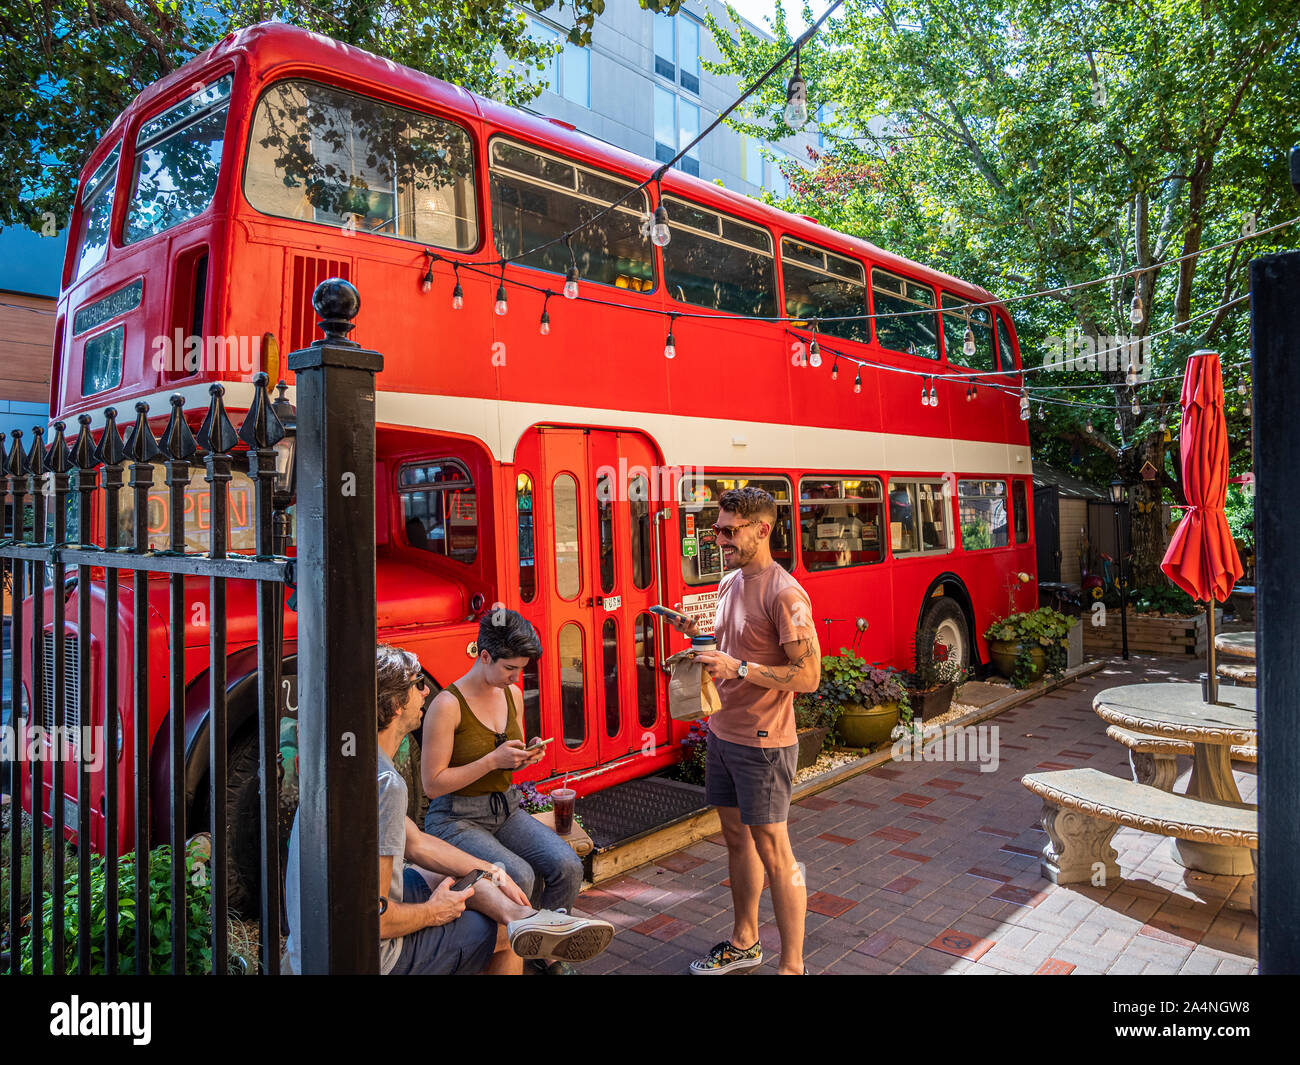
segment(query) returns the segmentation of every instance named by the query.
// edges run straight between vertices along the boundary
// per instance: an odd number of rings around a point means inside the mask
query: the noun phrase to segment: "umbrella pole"
[[[1207,603],[1208,663],[1207,695],[1209,704],[1217,703],[1217,677],[1215,639],[1215,606],[1214,601],[1212,597]]]

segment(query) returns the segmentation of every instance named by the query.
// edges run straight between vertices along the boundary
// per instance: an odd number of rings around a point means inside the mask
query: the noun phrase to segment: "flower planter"
[[[827,727],[801,729],[797,731],[798,752],[797,771],[814,765],[821,751],[826,737],[831,730]]]
[[[1005,640],[990,641],[990,656],[1000,675],[1009,679],[1013,676],[1017,657],[1021,644],[1015,641]],[[1045,654],[1042,646],[1030,646],[1029,651],[1032,662],[1032,668],[1028,677],[1030,681],[1036,680],[1043,674],[1045,667]]]
[[[935,688],[922,691],[909,689],[909,701],[912,708],[914,723],[936,718],[947,712],[950,707],[957,683],[953,682]]]
[[[845,704],[835,726],[843,744],[850,747],[868,747],[888,741],[892,730],[898,722],[899,707],[896,701],[865,708],[857,704]]]
[[[1127,617],[1128,646],[1131,653],[1201,657],[1207,653],[1208,629],[1204,612],[1188,617],[1136,613],[1130,608]],[[1082,625],[1083,651],[1091,657],[1108,657],[1120,653],[1122,646],[1122,631],[1118,607],[1106,611],[1104,625],[1092,625],[1087,617]],[[1222,619],[1222,608],[1216,608],[1216,630]]]

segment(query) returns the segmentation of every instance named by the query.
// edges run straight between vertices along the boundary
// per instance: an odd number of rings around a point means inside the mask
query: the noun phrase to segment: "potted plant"
[[[906,689],[898,672],[872,665],[843,646],[840,655],[823,656],[821,666],[821,682],[816,692],[804,697],[804,705],[835,709],[836,716],[830,719],[843,745],[853,747],[873,746],[887,740],[903,712],[910,712]]]
[[[1009,678],[1015,687],[1024,688],[1047,672],[1057,673],[1064,669],[1069,630],[1077,620],[1048,607],[1041,607],[1036,610],[1013,614],[992,624],[983,635],[989,640],[992,661],[1002,675]]]
[[[905,681],[913,715],[921,721],[930,720],[943,714],[949,709],[956,687],[965,678],[966,672],[958,661],[950,657],[948,646],[937,641],[932,630],[917,632],[914,648],[914,669],[906,676]]]
[[[840,713],[841,704],[834,701],[833,697],[819,686],[818,691],[797,694],[794,701],[794,708],[799,748],[797,770],[809,767],[815,763]]]

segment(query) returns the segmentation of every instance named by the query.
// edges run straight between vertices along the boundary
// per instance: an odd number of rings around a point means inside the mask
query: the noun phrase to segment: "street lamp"
[[[277,395],[271,406],[284,429],[283,438],[275,444],[276,475],[273,493],[273,537],[275,554],[286,554],[289,540],[290,520],[287,511],[294,499],[296,470],[295,456],[296,436],[296,408],[287,399],[287,383],[282,379],[276,385]]]
[[[1111,482],[1109,488],[1114,520],[1115,545],[1117,565],[1117,580],[1120,592],[1121,628],[1121,647],[1123,660],[1129,660],[1126,617],[1127,611],[1126,583],[1124,575],[1123,553],[1120,537],[1119,507],[1127,503],[1127,485],[1118,478]]]

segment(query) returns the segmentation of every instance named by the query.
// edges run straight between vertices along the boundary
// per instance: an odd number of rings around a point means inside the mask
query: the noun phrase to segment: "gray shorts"
[[[706,750],[706,802],[721,807],[739,807],[742,824],[751,825],[784,823],[788,818],[798,754],[798,744],[785,747],[751,747],[730,742],[710,734]]]
[[[467,910],[449,924],[425,927],[402,937],[401,950],[389,975],[435,975],[476,974],[486,967],[496,949],[497,925],[491,919],[478,912]],[[403,885],[404,903],[424,902],[433,895],[427,880],[415,869],[408,866],[404,871]]]

